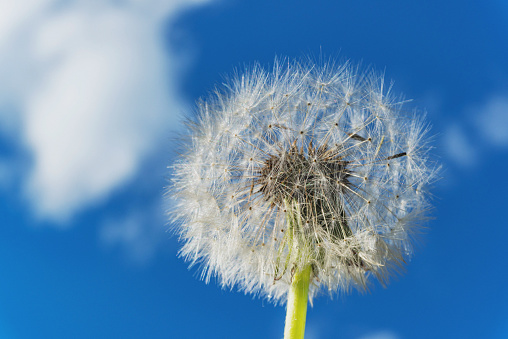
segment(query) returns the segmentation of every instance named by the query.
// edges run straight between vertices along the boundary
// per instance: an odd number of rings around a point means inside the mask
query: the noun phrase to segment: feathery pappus
[[[402,99],[395,97],[385,85],[383,77],[372,71],[363,72],[349,64],[288,62],[284,65],[276,62],[271,72],[257,66],[233,78],[209,98],[198,103],[198,115],[188,121],[186,134],[182,141],[182,153],[174,165],[170,193],[175,200],[171,215],[176,221],[175,228],[183,244],[180,254],[193,265],[200,264],[203,278],[207,281],[214,276],[226,287],[237,287],[248,293],[260,294],[276,302],[284,302],[295,271],[311,265],[310,299],[319,291],[348,292],[352,286],[361,291],[366,290],[369,277],[377,278],[382,284],[411,257],[413,237],[430,207],[426,186],[436,178],[437,166],[429,157],[429,129],[421,112],[405,112]]]

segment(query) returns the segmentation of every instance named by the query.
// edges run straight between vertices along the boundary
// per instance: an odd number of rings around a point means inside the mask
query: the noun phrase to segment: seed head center
[[[273,204],[282,207],[285,202],[295,202],[303,206],[312,206],[315,214],[323,211],[315,211],[317,205],[330,203],[329,199],[331,195],[339,193],[351,185],[348,179],[351,173],[348,169],[348,161],[344,161],[342,151],[337,147],[331,148],[326,144],[317,148],[310,143],[306,149],[304,147],[298,148],[295,142],[289,149],[273,154],[266,159],[256,175],[255,183],[260,187],[259,191],[263,193],[264,197]]]

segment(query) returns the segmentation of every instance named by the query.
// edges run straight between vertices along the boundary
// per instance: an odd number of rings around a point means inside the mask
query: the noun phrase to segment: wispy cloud
[[[484,140],[492,144],[500,146],[508,146],[508,94],[506,95],[497,95],[493,96],[482,106],[474,110],[475,121]]]
[[[112,191],[128,181],[138,170],[143,160],[153,152],[169,132],[184,104],[175,91],[182,51],[172,54],[167,51],[162,40],[162,27],[185,7],[205,2],[180,0],[166,1],[149,0],[113,1],[0,0],[0,125],[4,125],[0,131],[24,146],[31,156],[32,164],[25,182],[27,196],[39,216],[53,220],[66,220],[85,207],[108,196]]]
[[[150,261],[156,253],[157,250],[169,236],[165,231],[162,207],[155,204],[151,208],[145,209],[137,209],[119,217],[108,219],[104,221],[99,233],[100,242],[108,248],[119,248],[130,261],[137,264],[144,264]]]
[[[462,121],[452,123],[445,132],[443,140],[444,146],[450,159],[460,166],[472,167],[481,160],[481,154],[487,154],[491,151],[497,148],[504,148],[508,147],[508,94],[493,94],[481,104],[473,105],[465,110]]]
[[[382,331],[381,331],[370,333],[367,335],[361,337],[360,339],[398,339],[399,337],[394,333],[390,331],[384,330]]]
[[[477,159],[476,148],[464,130],[465,129],[461,126],[457,124],[456,125],[450,126],[444,135],[445,141],[446,151],[454,161],[460,165],[467,166],[473,166],[476,162]]]

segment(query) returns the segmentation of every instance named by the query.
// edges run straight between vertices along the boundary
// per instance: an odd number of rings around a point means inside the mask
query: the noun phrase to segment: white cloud
[[[162,27],[183,8],[203,2],[182,0],[164,1],[151,0],[109,1],[78,0],[63,2],[55,0],[0,0],[0,123],[4,126],[2,131],[23,144],[32,155],[33,165],[26,180],[26,190],[35,210],[41,217],[57,220],[66,220],[78,211],[103,198],[134,176],[144,158],[156,149],[162,140],[166,139],[183,105],[175,90],[178,71],[182,67],[181,52],[169,54],[162,42]]]
[[[503,96],[492,96],[483,107],[478,108],[473,112],[478,126],[483,137],[488,143],[500,146],[508,146],[508,95]]]
[[[25,25],[27,21],[48,4],[52,0],[20,0],[14,1],[4,0],[0,2],[0,47],[7,42],[18,30],[22,29],[21,26]]]

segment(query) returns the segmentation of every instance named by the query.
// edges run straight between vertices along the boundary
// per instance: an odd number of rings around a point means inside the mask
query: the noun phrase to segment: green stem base
[[[308,300],[308,294],[311,270],[311,266],[309,265],[302,270],[294,274],[288,297],[286,319],[284,335],[284,339],[303,339],[305,330],[307,306]]]

